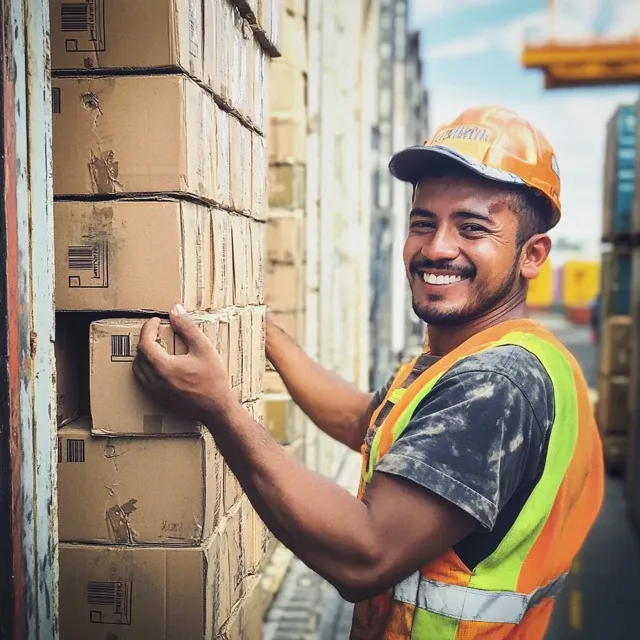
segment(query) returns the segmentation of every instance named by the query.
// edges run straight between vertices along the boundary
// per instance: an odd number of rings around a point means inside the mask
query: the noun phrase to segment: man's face
[[[504,193],[499,187],[479,181],[456,178],[438,178],[421,181],[416,189],[404,251],[404,262],[412,293],[414,311],[423,321],[434,326],[463,324],[485,315],[523,295],[517,240],[518,225],[516,215],[508,208]]]

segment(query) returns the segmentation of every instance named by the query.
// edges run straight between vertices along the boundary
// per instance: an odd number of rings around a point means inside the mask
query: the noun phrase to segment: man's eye
[[[475,233],[485,232],[487,230],[485,228],[479,225],[473,224],[468,224],[461,227],[461,230],[464,231],[468,232]]]
[[[416,221],[411,223],[411,228],[426,229],[433,228],[433,223],[426,221]]]

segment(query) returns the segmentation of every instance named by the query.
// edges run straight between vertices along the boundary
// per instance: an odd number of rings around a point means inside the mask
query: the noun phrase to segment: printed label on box
[[[60,17],[61,31],[65,34],[69,34],[69,38],[65,38],[65,48],[67,52],[83,52],[92,53],[106,51],[105,17],[104,0],[85,0],[81,2],[71,2],[63,3],[60,8]]]
[[[107,582],[90,581],[87,585],[87,601],[90,607],[90,622],[97,624],[131,625],[132,582],[119,581]]]
[[[109,275],[108,242],[102,242],[67,246],[67,262],[69,273],[69,288],[109,288]]]

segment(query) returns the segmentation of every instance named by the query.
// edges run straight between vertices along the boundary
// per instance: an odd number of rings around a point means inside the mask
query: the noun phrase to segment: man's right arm
[[[293,400],[318,427],[331,437],[354,450],[359,451],[365,437],[370,417],[375,408],[374,394],[363,392],[354,385],[326,369],[309,357],[295,341],[274,323],[267,313],[266,348],[267,357],[281,377]]]

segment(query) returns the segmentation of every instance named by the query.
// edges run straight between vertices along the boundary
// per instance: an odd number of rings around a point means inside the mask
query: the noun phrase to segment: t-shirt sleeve
[[[546,372],[537,370],[533,376],[530,369],[525,393],[518,379],[500,370],[471,370],[467,367],[449,370],[417,408],[405,430],[376,467],[376,471],[400,476],[417,483],[456,505],[471,515],[485,528],[491,530],[500,511],[517,490],[524,478],[534,476],[542,454],[546,433],[551,423]]]

